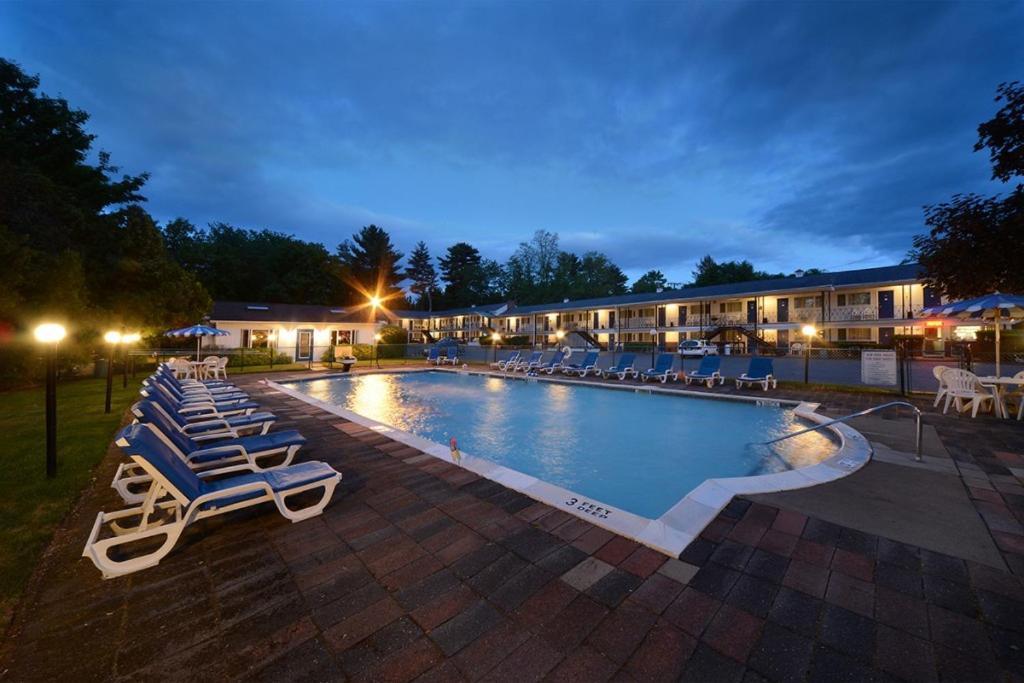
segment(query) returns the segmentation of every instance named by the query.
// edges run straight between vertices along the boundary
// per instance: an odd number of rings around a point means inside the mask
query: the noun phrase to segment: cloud
[[[748,259],[766,270],[890,263],[900,259],[922,226],[920,205],[943,200],[956,191],[991,190],[984,158],[971,152],[976,124],[992,116],[995,84],[1018,77],[1024,46],[1012,27],[1024,24],[1024,6],[1017,3],[496,3],[188,3],[0,3],[0,40],[6,54],[42,76],[44,91],[63,95],[92,114],[90,128],[127,172],[151,171],[150,209],[159,216],[269,227],[333,245],[369,221],[385,225],[405,252],[423,238],[436,253],[460,239],[475,244],[489,257],[504,258],[537,228],[560,232],[564,247],[605,251],[632,274],[659,267],[673,279],[685,279],[699,255]]]

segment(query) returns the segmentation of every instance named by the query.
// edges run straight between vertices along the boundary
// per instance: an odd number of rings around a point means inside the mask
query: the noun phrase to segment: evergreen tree
[[[665,276],[660,270],[650,270],[634,282],[631,288],[631,293],[649,293],[656,292],[660,289],[665,288],[667,281]]]
[[[411,281],[410,290],[418,296],[417,303],[422,310],[424,301],[426,302],[426,310],[433,311],[433,294],[438,288],[438,276],[425,241],[419,241],[409,256],[409,262],[405,272],[405,278]]]
[[[388,298],[400,294],[398,285],[402,278],[398,265],[403,256],[394,246],[389,235],[384,229],[371,224],[338,245],[337,252],[344,275],[359,292],[361,298],[373,295]],[[363,303],[358,298],[352,303]]]
[[[459,242],[448,248],[445,256],[440,258],[441,278],[446,284],[444,296],[446,307],[463,307],[475,304],[486,289],[482,268],[482,259],[478,250],[466,242]]]

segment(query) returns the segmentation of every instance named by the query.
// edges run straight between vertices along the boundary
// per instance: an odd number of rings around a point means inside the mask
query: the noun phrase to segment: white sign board
[[[884,351],[861,351],[861,383],[868,385],[895,386],[898,380],[897,367],[897,357],[895,351],[888,350]]]

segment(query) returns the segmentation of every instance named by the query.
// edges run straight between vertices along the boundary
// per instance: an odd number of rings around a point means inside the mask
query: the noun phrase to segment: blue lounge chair
[[[580,362],[565,365],[562,371],[566,374],[576,374],[581,377],[585,377],[591,371],[597,372],[597,364],[599,357],[599,353],[595,351],[588,351]]]
[[[745,385],[751,385],[758,384],[762,385],[764,391],[768,390],[770,384],[772,388],[777,388],[777,381],[774,376],[773,363],[772,358],[763,356],[753,356],[750,360],[749,369],[736,380],[736,384],[737,388],[741,388]]]
[[[724,384],[725,379],[720,373],[721,358],[715,354],[714,356],[704,356],[701,360],[698,370],[693,373],[684,373],[684,378],[687,385],[694,381],[705,383],[708,388],[712,388],[717,381],[720,384]]]
[[[540,364],[534,369],[538,372],[545,372],[550,375],[554,373],[554,371],[562,368],[565,355],[565,352],[559,349],[548,361]]]
[[[150,387],[163,387],[171,397],[183,403],[211,401],[217,402],[240,401],[248,400],[250,396],[238,390],[216,392],[211,392],[202,387],[196,390],[182,389],[172,384],[165,378],[157,376],[144,379],[142,385]]]
[[[639,373],[634,369],[635,353],[624,353],[618,359],[616,364],[603,371],[603,377],[607,379],[614,376],[621,380],[625,379],[627,375],[631,375],[635,379]]]
[[[160,391],[149,397],[163,410],[168,417],[180,427],[182,432],[197,440],[203,438],[202,434],[208,431],[216,431],[234,430],[240,435],[253,432],[267,433],[277,418],[274,414],[265,411],[225,416],[209,406],[192,405],[182,409],[172,402]]]
[[[520,354],[518,351],[511,351],[502,359],[491,363],[490,367],[494,368],[500,371],[504,371],[508,365],[513,364],[518,361]]]
[[[657,380],[664,384],[667,383],[668,379],[678,380],[678,374],[672,370],[675,358],[673,354],[663,353],[658,355],[654,367],[640,373],[641,380],[645,382],[649,379]]]
[[[295,522],[319,515],[330,501],[341,474],[323,462],[308,462],[263,472],[249,472],[215,480],[205,480],[186,465],[149,425],[137,424],[122,429],[115,442],[152,480],[144,504],[110,513],[99,512],[83,551],[83,556],[90,558],[106,579],[116,577],[157,565],[173,548],[184,530],[193,523],[202,519],[271,501],[283,516]],[[110,556],[110,551],[131,552],[126,546],[161,537],[165,540],[156,549],[128,559],[115,559]],[[320,499],[311,505],[294,510],[287,505],[290,497],[318,489],[324,490]],[[114,533],[112,537],[99,538],[106,527]]]
[[[150,401],[140,401],[133,405],[131,410],[137,422],[151,425],[180,458],[194,470],[216,469],[220,474],[231,471],[260,471],[288,465],[306,441],[298,431],[292,430],[243,437],[231,436],[222,432],[222,437],[214,442],[199,442],[180,432],[159,406]],[[112,485],[126,503],[137,504],[143,502],[146,493],[138,493],[138,485],[148,485],[151,480],[135,463],[122,463],[117,470]],[[264,465],[268,458],[273,458],[274,464],[268,467]]]
[[[520,371],[528,372],[534,369],[541,364],[543,356],[543,351],[533,351],[528,358],[521,360],[511,367],[513,372]]]
[[[247,415],[255,412],[259,405],[252,401],[246,401],[232,400],[223,402],[214,400],[182,402],[177,399],[162,385],[158,384],[154,386],[145,386],[140,390],[140,394],[145,397],[154,399],[158,396],[163,396],[175,410],[185,416],[190,414],[215,413],[222,417],[237,415]]]
[[[428,354],[426,358],[426,363],[432,363],[436,365],[440,364],[440,348],[436,346],[429,348]]]
[[[458,349],[457,345],[453,344],[446,347],[444,355],[440,359],[440,364],[450,364],[454,366],[457,365],[459,357],[458,354]]]

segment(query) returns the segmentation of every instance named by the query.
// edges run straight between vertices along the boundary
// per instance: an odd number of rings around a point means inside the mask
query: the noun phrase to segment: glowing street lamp
[[[45,323],[35,327],[34,336],[37,342],[45,345],[46,351],[45,409],[46,417],[46,478],[55,478],[57,473],[56,444],[56,371],[57,349],[58,344],[66,335],[66,331],[63,326],[53,323]]]
[[[497,363],[498,344],[500,343],[502,336],[496,331],[494,331],[491,336],[492,345],[494,348],[494,362]]]
[[[555,332],[556,340],[556,346],[560,345],[566,334],[563,330],[560,329]]]
[[[817,333],[816,328],[810,324],[805,324],[801,330],[806,338],[806,344],[804,370],[804,382],[806,385],[809,381],[809,362],[812,340]]]
[[[122,334],[117,331],[108,331],[104,336],[104,340],[108,343],[110,350],[108,356],[106,372],[105,411],[108,415],[111,411],[112,401],[112,374],[117,345],[122,342]]]
[[[128,366],[130,356],[128,352],[127,347],[136,343],[141,339],[141,335],[138,333],[121,334],[120,342],[125,346],[122,368],[123,382],[123,389],[126,389],[128,384],[128,375],[129,371]],[[132,361],[132,374],[134,377],[134,361]]]

